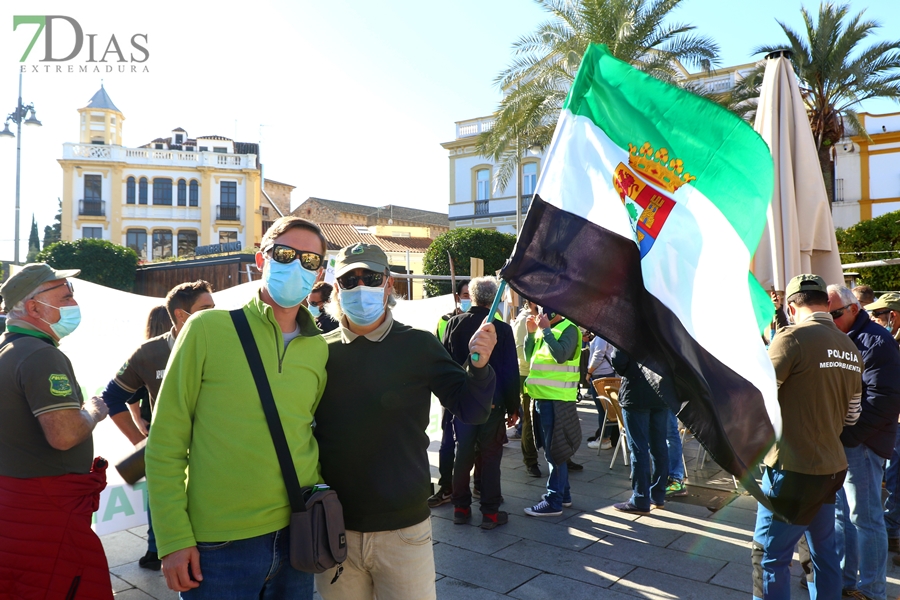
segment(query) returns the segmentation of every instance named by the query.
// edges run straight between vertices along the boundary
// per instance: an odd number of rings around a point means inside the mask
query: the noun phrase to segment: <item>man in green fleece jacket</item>
[[[227,311],[210,310],[192,315],[178,335],[158,399],[146,453],[147,480],[159,554],[168,586],[187,599],[269,598],[312,599],[313,577],[289,566],[289,500],[261,401],[231,317]],[[309,312],[300,306],[322,269],[326,243],[317,225],[296,217],[282,217],[265,234],[255,261],[264,274],[262,288],[243,308],[260,353],[301,485],[310,486],[320,482],[317,444],[312,432],[313,414],[325,387],[328,349]]]
[[[458,365],[433,335],[396,322],[391,315],[393,281],[385,253],[375,245],[359,244],[341,249],[336,261],[337,300],[330,306],[341,326],[324,337],[329,347],[328,384],[315,415],[323,480],[338,492],[344,511],[349,552],[340,578],[332,584],[334,569],[316,576],[318,592],[324,600],[365,600],[373,598],[396,600],[423,600],[435,597],[435,576],[428,497],[431,493],[427,429],[432,392],[445,407],[466,423],[484,423],[490,414],[496,378],[488,362],[497,339],[493,324],[483,324],[469,341],[470,352],[479,354],[479,360]]]

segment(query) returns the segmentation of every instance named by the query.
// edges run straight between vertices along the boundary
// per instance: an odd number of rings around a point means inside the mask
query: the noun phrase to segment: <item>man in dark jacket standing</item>
[[[454,505],[454,524],[465,524],[470,521],[472,495],[469,485],[469,474],[475,463],[476,445],[480,451],[482,463],[480,484],[482,520],[481,529],[492,529],[508,522],[508,513],[498,510],[501,502],[500,465],[505,427],[514,425],[518,418],[518,365],[512,328],[505,323],[495,320],[497,343],[488,362],[496,374],[496,384],[490,417],[484,424],[468,424],[456,417],[452,418],[457,444],[456,455],[453,471],[452,497]],[[469,357],[469,341],[485,321],[498,287],[496,279],[489,277],[471,279],[468,288],[473,303],[465,313],[452,317],[447,324],[443,345],[458,364],[464,365]]]
[[[633,514],[646,515],[650,513],[651,506],[659,508],[664,507],[668,480],[668,450],[666,441],[668,421],[668,408],[642,372],[644,368],[627,354],[619,349],[614,349],[611,355],[612,366],[622,378],[619,393],[619,403],[623,410],[623,417],[631,460],[632,497],[629,501],[613,504],[616,510]],[[661,390],[668,389],[672,385],[668,374],[661,374],[659,385]]]
[[[836,533],[839,545],[842,531],[844,540],[843,591],[857,590],[870,600],[886,599],[886,568],[888,543],[881,500],[881,485],[886,461],[893,450],[900,410],[900,352],[890,333],[882,326],[872,320],[849,289],[843,286],[832,285],[828,287],[829,309],[836,326],[850,337],[863,357],[861,412],[856,424],[844,427],[841,437],[849,465],[845,482],[837,497]],[[870,305],[875,310],[885,309],[900,310],[900,303],[896,306],[882,300],[883,307],[877,303]]]

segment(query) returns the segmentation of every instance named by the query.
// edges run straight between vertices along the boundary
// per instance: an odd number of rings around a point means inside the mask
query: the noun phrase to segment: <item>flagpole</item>
[[[507,284],[505,280],[501,279],[494,299],[491,306],[486,322],[489,323],[493,322],[498,307]],[[480,358],[479,353],[472,353],[471,358],[473,362],[477,362]]]

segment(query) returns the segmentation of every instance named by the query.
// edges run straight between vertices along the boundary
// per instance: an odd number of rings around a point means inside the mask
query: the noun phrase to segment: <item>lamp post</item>
[[[0,133],[0,137],[17,137],[15,213],[14,260],[15,265],[20,264],[19,256],[20,236],[20,193],[21,171],[21,150],[22,128],[23,121],[26,125],[42,126],[42,124],[36,117],[36,112],[33,104],[23,105],[22,98],[22,75],[20,71],[19,78],[19,89],[18,100],[15,110],[7,116],[4,128]],[[10,120],[17,125],[16,134],[12,133],[9,128]],[[25,117],[30,113],[30,119]]]

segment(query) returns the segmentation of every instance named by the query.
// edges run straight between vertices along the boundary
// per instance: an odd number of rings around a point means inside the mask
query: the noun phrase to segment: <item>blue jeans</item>
[[[885,488],[887,492],[887,497],[885,501],[884,519],[887,532],[889,538],[900,538],[900,454],[898,454],[898,446],[900,446],[900,427],[898,427],[894,448],[891,457],[887,462],[885,473]]]
[[[843,587],[852,589],[856,588],[872,600],[886,600],[887,534],[884,521],[884,510],[881,503],[881,483],[883,478],[885,461],[864,444],[852,448],[844,448],[849,466],[841,494],[845,497],[847,510],[842,516],[845,542],[843,548],[837,548],[844,553],[843,570]]]
[[[638,411],[625,408],[623,412],[624,423],[631,461],[631,475],[633,492],[630,502],[642,511],[650,510],[650,504],[663,505],[665,501],[665,494],[668,481],[668,467],[669,459],[666,438],[668,415],[672,413],[666,408],[655,409],[648,411]]]
[[[834,526],[835,504],[823,504],[809,525],[791,525],[774,518],[773,513],[759,503],[754,534],[754,544],[762,549],[761,563],[763,596],[754,595],[755,600],[789,600],[791,596],[791,582],[790,565],[794,549],[801,536],[805,535],[809,546],[815,579],[809,583],[809,600],[839,600],[841,596],[841,577],[838,552],[836,546]],[[767,467],[762,480],[762,492],[769,497],[777,497],[784,477],[780,471]]]
[[[452,489],[452,484],[453,468],[455,457],[455,442],[453,423],[453,415],[445,407],[442,411],[442,418],[441,422],[442,432],[441,444],[438,452],[439,458],[439,479],[438,484],[441,491],[448,491]]]
[[[153,530],[150,510],[148,504],[147,508],[148,530],[148,552],[156,553],[158,549],[157,547],[155,534]]]
[[[554,511],[562,511],[562,502],[571,502],[571,494],[568,479],[568,469],[565,461],[560,464],[552,463],[550,451],[554,421],[554,408],[560,401],[542,400],[534,399],[536,410],[540,417],[541,434],[545,458],[549,466],[549,475],[547,483],[547,490],[546,501]]]
[[[683,448],[678,426],[678,420],[674,412],[669,409],[668,414],[667,434],[666,441],[668,449],[669,460],[668,464],[669,478],[674,480],[683,481],[685,476],[683,458]]]
[[[198,588],[179,594],[185,600],[277,600],[287,598],[294,600],[312,600],[314,575],[298,571],[291,567],[289,555],[289,530],[286,528],[275,532],[247,539],[228,542],[197,542],[203,579]]]

